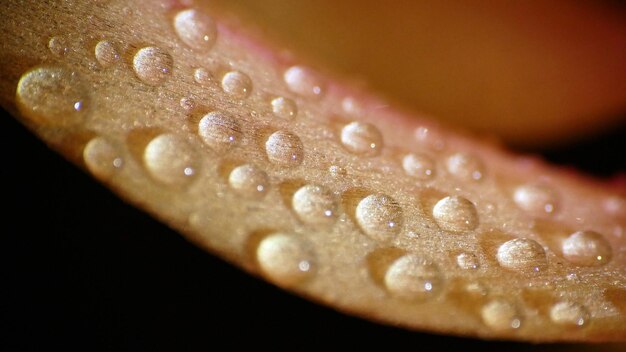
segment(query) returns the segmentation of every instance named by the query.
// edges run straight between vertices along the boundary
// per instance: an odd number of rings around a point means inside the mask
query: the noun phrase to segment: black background
[[[387,347],[402,346],[418,351],[430,348],[454,351],[517,351],[532,350],[571,351],[572,345],[539,346],[501,342],[490,342],[417,333],[380,325],[344,315],[293,296],[248,275],[191,245],[176,233],[120,200],[85,174],[54,153],[7,114],[3,113],[0,119],[0,184],[3,207],[0,240],[0,351],[28,350],[141,351],[195,351],[215,349],[215,344],[224,344],[230,349],[252,345],[270,348],[307,349],[335,348],[345,346],[355,349],[383,344]],[[593,156],[591,144],[623,154],[626,134],[622,131],[609,138],[603,138],[580,148]],[[604,160],[596,155],[594,171],[606,174],[620,168],[624,170],[624,161],[608,160],[598,167],[598,162]],[[583,158],[579,149],[552,151],[552,159],[565,161]]]

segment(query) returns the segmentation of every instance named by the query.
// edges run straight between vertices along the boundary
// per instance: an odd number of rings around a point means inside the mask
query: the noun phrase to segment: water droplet
[[[447,231],[457,233],[474,230],[478,226],[479,222],[477,211],[473,203],[465,198],[458,196],[448,196],[438,201],[433,208],[432,214],[435,221],[440,228]]]
[[[191,181],[196,172],[198,161],[192,147],[186,142],[177,136],[169,133],[165,133],[157,136],[149,142],[145,148],[143,157],[146,168],[155,179],[165,184],[176,185],[184,185]]]
[[[416,129],[414,134],[417,142],[430,149],[440,151],[445,148],[445,143],[444,139],[441,134],[437,129],[433,127],[429,127],[421,126]]]
[[[195,9],[188,9],[179,12],[174,18],[174,27],[177,34],[182,41],[187,45],[193,48],[206,51],[213,47],[217,37],[217,29],[214,20],[209,16]]]
[[[104,40],[97,43],[94,50],[96,59],[102,67],[106,68],[111,66],[120,60],[120,56],[117,50],[113,44],[108,41]]]
[[[403,214],[402,209],[398,203],[391,197],[383,194],[373,194],[366,197],[359,202],[356,208],[355,216],[358,223],[365,233],[370,237],[376,240],[382,241],[386,241],[398,233],[401,229],[403,221]]]
[[[167,52],[157,47],[145,47],[139,50],[138,50],[133,59],[133,68],[138,78],[143,82],[150,85],[159,85],[165,82],[171,73],[173,65],[173,59]]]
[[[345,125],[341,132],[341,142],[347,150],[353,153],[368,156],[374,156],[379,154],[383,144],[383,137],[379,130],[375,126],[368,123],[356,122],[356,121]]]
[[[464,153],[457,153],[450,156],[446,161],[447,170],[456,177],[463,180],[473,180],[477,181],[482,179],[484,175],[484,166],[481,160],[476,156]]]
[[[207,114],[199,121],[198,132],[205,143],[215,150],[219,151],[223,151],[228,149],[239,142],[243,135],[240,125],[233,117],[226,113],[217,111],[214,111]]]
[[[284,80],[291,91],[298,94],[309,97],[318,97],[322,95],[324,89],[323,84],[319,77],[309,69],[301,66],[293,66],[285,71],[284,76]]]
[[[478,258],[475,254],[471,253],[461,253],[456,256],[456,261],[459,268],[467,270],[473,270],[478,268],[479,266],[479,262]]]
[[[550,214],[556,211],[557,205],[557,196],[553,190],[545,186],[530,184],[517,187],[514,192],[513,199],[516,204],[522,209],[528,212],[539,215],[540,214]]]
[[[293,235],[279,233],[275,233],[265,238],[260,242],[256,252],[258,262],[262,272],[272,280],[283,285],[293,285],[311,277],[315,270],[315,259],[313,254],[301,240]]]
[[[282,97],[278,97],[273,99],[271,103],[274,115],[280,118],[287,119],[293,119],[297,114],[297,107],[296,103],[292,100],[288,98]]]
[[[604,200],[603,205],[605,210],[610,214],[614,216],[621,217],[626,216],[626,198],[619,196],[610,196]]]
[[[194,78],[195,82],[203,86],[206,86],[210,84],[213,80],[213,76],[210,71],[204,68],[197,68],[194,72]]]
[[[241,72],[237,71],[232,71],[225,74],[222,80],[222,89],[228,94],[236,98],[241,99],[248,97],[250,95],[252,88],[252,82],[249,76]]]
[[[265,144],[268,159],[273,163],[285,166],[295,166],[300,164],[304,157],[304,149],[301,140],[297,135],[284,131],[277,131],[270,135]]]
[[[116,172],[123,167],[124,161],[118,148],[115,146],[104,137],[95,137],[88,142],[83,151],[83,159],[88,170],[97,177],[104,180],[108,179]]]
[[[51,52],[55,55],[59,56],[63,56],[69,52],[69,46],[67,42],[64,38],[58,37],[55,36],[50,39],[48,43],[48,47]]]
[[[481,308],[481,314],[483,321],[486,325],[495,330],[503,330],[516,329],[521,326],[521,319],[518,314],[516,308],[508,302],[500,299],[491,301]]]
[[[195,100],[191,97],[184,97],[180,99],[180,105],[184,110],[189,112],[190,111],[194,110],[196,106],[196,104]]]
[[[442,281],[441,275],[437,266],[429,260],[421,256],[414,254],[409,254],[399,258],[392,263],[387,270],[384,279],[384,283],[387,290],[395,296],[405,299],[425,299],[433,296],[441,289]]]
[[[337,213],[337,202],[332,192],[328,189],[322,186],[309,184],[302,187],[295,192],[292,199],[292,205],[299,218],[304,222],[312,224],[327,224],[335,221]]]
[[[242,195],[254,198],[261,198],[266,194],[269,188],[269,180],[267,174],[263,171],[249,164],[245,164],[235,168],[230,172],[229,179],[229,186]]]
[[[533,240],[524,238],[518,238],[506,242],[499,247],[496,256],[497,260],[501,266],[509,269],[526,272],[537,272],[546,268],[547,264],[546,255],[544,249],[540,244]]]
[[[353,97],[345,97],[342,101],[342,108],[345,113],[351,116],[358,116],[362,114],[363,114],[363,107],[360,101]]]
[[[413,154],[407,154],[403,159],[403,167],[406,173],[411,176],[424,180],[431,178],[435,175],[435,164],[433,160],[429,157],[423,155]]]
[[[586,266],[600,266],[609,262],[612,257],[612,248],[608,241],[600,234],[593,231],[579,231],[572,234],[562,242],[562,252],[565,259],[574,264]]]
[[[550,313],[550,317],[553,322],[561,325],[576,326],[583,327],[589,320],[589,314],[587,310],[582,306],[576,303],[570,302],[558,302],[551,308]]]
[[[85,104],[87,97],[86,93],[88,90],[78,73],[70,71],[57,67],[37,67],[25,73],[19,81],[16,94],[17,101],[21,112],[28,118],[39,123],[61,126],[77,124],[83,121],[86,116],[87,108]]]

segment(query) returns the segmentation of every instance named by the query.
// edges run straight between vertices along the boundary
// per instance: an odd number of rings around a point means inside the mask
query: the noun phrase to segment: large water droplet
[[[173,59],[167,52],[157,47],[145,47],[139,50],[138,50],[133,59],[133,68],[138,78],[143,82],[150,85],[160,85],[170,76],[173,65]]]
[[[297,107],[296,103],[292,100],[288,98],[282,97],[278,97],[273,99],[271,103],[273,112],[275,116],[285,119],[293,119],[297,114]]]
[[[228,179],[230,187],[240,194],[246,196],[253,198],[261,198],[267,193],[269,186],[269,179],[266,173],[254,166],[247,164],[236,167],[229,173],[229,179]]]
[[[476,156],[464,153],[457,153],[450,156],[446,161],[447,170],[456,177],[463,180],[472,180],[476,181],[481,180],[484,176],[484,166],[481,160]]]
[[[417,300],[429,298],[435,295],[437,291],[441,289],[442,281],[441,275],[437,266],[429,260],[421,256],[414,254],[410,254],[401,257],[394,261],[389,267],[384,278],[384,283],[387,290],[394,295],[404,299],[417,299]]]
[[[438,201],[433,208],[432,214],[435,221],[440,228],[447,231],[457,233],[474,230],[478,226],[479,222],[478,215],[474,204],[465,198],[458,196],[448,196]]]
[[[116,172],[122,168],[124,163],[121,153],[117,147],[103,137],[96,137],[88,142],[83,151],[83,157],[85,164],[89,171],[97,177],[103,180],[109,179]]]
[[[113,65],[119,61],[120,56],[117,50],[113,44],[108,41],[104,40],[97,43],[94,50],[95,55],[96,59],[102,67],[109,67]]]
[[[591,231],[579,231],[572,234],[562,242],[562,251],[563,255],[568,261],[578,265],[589,266],[599,266],[608,263],[612,257],[612,249],[609,243],[601,234]]]
[[[523,272],[537,272],[542,270],[547,267],[546,255],[544,249],[540,244],[533,240],[524,238],[518,238],[506,242],[499,247],[496,256],[497,260],[502,267]]]
[[[550,317],[553,322],[562,325],[575,326],[579,326],[581,327],[588,323],[589,319],[589,314],[587,310],[582,306],[576,303],[565,301],[567,302],[559,302],[554,305],[550,310]]]
[[[322,95],[324,88],[321,79],[309,69],[301,66],[293,66],[285,71],[284,75],[284,79],[289,89],[295,93],[305,96],[312,97],[318,97]]]
[[[230,115],[224,112],[216,111],[207,114],[199,121],[198,132],[204,142],[215,150],[219,151],[223,151],[228,149],[239,142],[243,134],[239,123]]]
[[[158,136],[151,140],[145,148],[143,157],[145,166],[153,178],[165,184],[174,185],[184,185],[192,180],[197,171],[198,163],[194,150],[189,144],[176,135],[166,133]]]
[[[557,205],[557,196],[553,190],[545,186],[530,184],[517,187],[514,192],[513,197],[514,202],[522,209],[536,215],[547,214],[551,214],[556,211]]]
[[[270,135],[265,144],[268,159],[273,163],[285,166],[294,166],[299,165],[304,157],[304,149],[301,140],[297,135],[284,131],[277,131]]]
[[[383,137],[379,130],[375,126],[368,123],[356,122],[356,121],[344,126],[341,132],[341,142],[347,150],[353,153],[368,156],[374,156],[379,154],[383,144]]]
[[[308,278],[315,272],[315,259],[313,254],[301,240],[293,235],[281,233],[275,233],[265,238],[260,242],[256,252],[257,258],[260,268],[265,275],[272,280],[280,284],[290,286],[299,283]]]
[[[416,178],[424,180],[432,178],[435,174],[435,163],[431,158],[424,155],[413,154],[409,154],[404,157],[402,162],[404,170],[407,174]]]
[[[237,71],[233,71],[226,73],[222,79],[222,89],[228,94],[236,98],[241,99],[245,98],[249,96],[252,90],[252,81],[249,76],[241,72]]]
[[[456,261],[459,268],[467,270],[473,270],[478,268],[479,266],[479,260],[477,256],[475,254],[471,253],[467,253],[463,252],[465,253],[461,253],[456,256]]]
[[[332,192],[328,189],[322,186],[309,184],[302,187],[295,192],[292,199],[292,207],[302,221],[311,224],[326,224],[334,222],[337,214],[337,202]]]
[[[521,326],[521,319],[515,307],[510,303],[500,299],[491,301],[481,308],[481,314],[483,321],[486,325],[495,330],[503,330],[516,329]]]
[[[37,67],[25,73],[21,78],[17,87],[16,97],[20,110],[26,117],[35,122],[53,125],[62,126],[77,124],[83,121],[86,115],[87,107],[87,88],[79,74],[59,67]]]
[[[383,194],[373,194],[366,197],[359,202],[356,208],[355,215],[357,221],[360,226],[367,235],[372,238],[381,241],[388,241],[401,230],[403,219],[403,214],[402,209],[398,203],[391,197]]]
[[[213,47],[217,37],[217,29],[214,20],[209,16],[195,9],[188,9],[179,12],[174,18],[174,27],[177,34],[182,41],[189,46],[199,50],[208,50]]]

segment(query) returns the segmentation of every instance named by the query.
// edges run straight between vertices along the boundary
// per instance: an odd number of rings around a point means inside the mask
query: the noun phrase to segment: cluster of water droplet
[[[398,239],[418,222],[430,222],[445,236],[473,235],[482,227],[476,203],[453,191],[439,197],[421,215],[426,219],[407,218],[405,214],[416,214],[417,204],[402,204],[391,195],[375,190],[358,193],[356,200],[346,189],[335,189],[317,182],[309,182],[292,193],[289,206],[299,221],[313,228],[327,229],[335,224],[341,212],[349,212],[349,218],[365,237],[380,246],[401,246]],[[263,134],[231,112],[215,109],[198,118],[195,137],[219,156],[234,148],[262,144],[264,159],[241,162],[229,169],[226,176],[228,187],[239,197],[261,203],[276,182],[268,170],[299,168],[310,157],[304,140],[295,132],[280,127]],[[40,66],[25,72],[17,87],[17,100],[24,116],[40,125],[63,127],[80,125],[88,118],[89,96],[86,82],[79,73],[59,66]],[[480,156],[461,153],[441,155],[446,146],[435,130],[420,126],[415,133],[415,142],[423,147],[419,153],[405,153],[396,166],[405,178],[422,186],[440,177],[451,177],[460,183],[483,182],[488,176]],[[193,145],[193,138],[172,132],[160,131],[150,136],[143,146],[141,163],[151,178],[161,185],[185,187],[198,178],[205,157]],[[296,232],[275,231],[259,240],[254,255],[260,271],[279,284],[293,286],[314,277],[318,265],[315,247]],[[390,295],[402,300],[422,300],[437,296],[452,274],[441,271],[441,258],[408,249],[404,254],[385,264],[382,285]],[[298,101],[324,99],[325,81],[307,67],[295,66],[285,70],[281,80],[290,94],[273,94],[265,104],[273,116],[284,122],[298,118]],[[491,258],[504,270],[520,273],[538,273],[548,269],[551,263],[544,247],[535,239],[519,237],[500,243]],[[375,124],[358,121],[344,123],[337,131],[336,154],[346,153],[361,158],[386,158],[383,134]],[[557,254],[573,265],[594,267],[607,264],[612,258],[612,246],[601,234],[591,231],[577,231],[564,238]],[[181,42],[190,50],[207,54],[218,42],[218,32],[214,19],[199,11],[187,8],[173,17],[173,27]],[[146,85],[159,87],[169,80],[176,68],[174,56],[158,46],[144,46],[135,51],[130,64],[135,76]],[[107,138],[97,135],[84,147],[84,161],[87,168],[100,179],[109,180],[126,164],[122,147]],[[545,217],[557,212],[559,205],[558,193],[547,185],[523,184],[513,190],[511,199],[515,205],[530,216]],[[508,299],[494,298],[485,302],[480,311],[484,325],[497,330],[521,328],[523,311]],[[256,91],[251,76],[239,70],[229,70],[218,80],[225,97],[237,100],[250,99]],[[562,301],[550,308],[549,317],[556,324],[582,326],[591,318],[588,309],[574,302]],[[102,40],[94,48],[95,59],[104,69],[118,64],[122,57],[113,42]],[[486,255],[465,251],[455,256],[456,264],[460,270],[478,272]],[[204,68],[196,68],[191,79],[201,87],[213,85],[216,73]],[[54,37],[49,42],[49,49],[56,55],[63,56],[68,50],[61,39]],[[329,172],[334,178],[345,178],[351,165],[332,165]],[[197,102],[185,96],[179,103],[186,111],[194,111]],[[344,108],[360,112],[354,100],[344,101]],[[261,143],[242,143],[247,139],[262,138]],[[343,203],[355,204],[351,208]]]

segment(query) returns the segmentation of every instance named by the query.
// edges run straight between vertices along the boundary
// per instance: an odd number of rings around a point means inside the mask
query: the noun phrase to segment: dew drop
[[[173,65],[173,59],[167,52],[157,47],[145,47],[139,50],[138,50],[133,59],[133,66],[135,73],[140,80],[145,83],[151,85],[159,85],[165,82],[171,73]]]
[[[459,268],[467,270],[474,270],[478,268],[479,266],[479,262],[478,258],[475,254],[471,253],[461,253],[456,256],[456,261]]]
[[[214,111],[207,114],[199,121],[198,132],[205,143],[215,150],[220,151],[226,150],[237,144],[243,136],[243,133],[239,124],[233,117],[226,113],[217,111]]]
[[[241,99],[248,97],[250,95],[252,88],[252,82],[249,76],[241,72],[237,71],[233,71],[226,73],[222,79],[222,89],[228,94],[236,98]]]
[[[491,301],[482,307],[481,312],[482,320],[486,325],[495,330],[503,330],[516,329],[521,326],[521,319],[518,314],[516,308],[508,302],[500,299]]]
[[[270,162],[280,165],[287,166],[295,166],[300,164],[304,157],[304,149],[301,140],[297,135],[284,131],[277,131],[270,135],[265,144],[266,153]]]
[[[464,180],[469,180],[480,181],[484,176],[484,166],[481,160],[477,157],[473,155],[464,153],[457,153],[450,156],[446,161],[446,167],[449,173],[458,178]]]
[[[195,109],[196,105],[196,104],[195,100],[191,97],[182,97],[179,102],[181,107],[186,111],[189,112]]]
[[[280,118],[287,119],[293,119],[297,114],[297,107],[296,103],[292,100],[288,98],[282,97],[277,97],[271,101],[272,109],[274,115]]]
[[[332,192],[328,189],[322,186],[309,184],[302,187],[295,192],[292,199],[292,207],[300,219],[304,222],[311,224],[328,224],[335,221],[337,213],[337,202]]]
[[[432,212],[434,220],[441,229],[451,232],[458,233],[474,230],[478,226],[479,222],[477,211],[473,203],[465,198],[458,196],[448,196],[438,201],[433,208]]]
[[[145,166],[154,179],[165,184],[174,185],[184,185],[191,181],[196,172],[198,161],[192,147],[186,142],[177,136],[169,133],[165,133],[158,136],[153,139],[146,145],[143,157]]]
[[[513,200],[521,209],[534,214],[551,214],[555,212],[557,207],[557,196],[553,190],[545,186],[530,184],[522,185],[516,188],[513,195]]]
[[[276,282],[283,285],[292,285],[297,284],[311,277],[315,270],[315,259],[313,254],[301,240],[293,235],[281,233],[276,233],[270,235],[262,240],[256,250],[257,260],[261,270],[267,277]]]
[[[444,139],[441,134],[437,129],[433,127],[429,127],[421,126],[416,129],[414,134],[417,142],[426,147],[433,150],[440,151],[445,148],[445,143]]]
[[[609,262],[612,257],[612,250],[611,246],[605,238],[599,233],[592,231],[579,231],[572,234],[562,242],[562,252],[565,259],[574,264],[586,266],[600,266]]]
[[[391,197],[383,194],[372,194],[361,200],[356,207],[355,216],[358,223],[365,233],[365,234],[374,239],[380,241],[385,241],[390,240],[392,236],[396,235],[401,229],[403,221],[403,214],[402,209],[398,203]]]
[[[404,157],[402,162],[404,170],[407,174],[416,178],[424,180],[432,178],[435,174],[435,164],[433,160],[429,157],[423,155],[413,154],[409,154]]]
[[[57,56],[61,56],[66,55],[69,51],[69,46],[66,40],[60,37],[51,37],[48,43],[48,47],[51,52],[52,53]]]
[[[213,19],[204,13],[194,9],[188,9],[179,12],[174,18],[174,22],[173,22],[175,30],[180,39],[187,45],[195,49],[207,51],[212,48],[215,43],[217,36],[217,28]]]
[[[108,41],[104,40],[97,43],[94,50],[95,55],[96,59],[102,67],[106,68],[111,66],[118,62],[120,58],[120,56],[117,50],[113,44]]]
[[[267,174],[254,166],[248,164],[244,164],[235,168],[230,172],[228,180],[230,187],[240,194],[246,196],[253,198],[261,198],[267,193],[269,186],[269,180]]]
[[[103,180],[109,179],[116,172],[123,167],[124,161],[118,148],[115,146],[104,137],[95,137],[88,142],[83,151],[83,159],[88,170],[97,177]]]
[[[17,86],[16,97],[21,112],[28,118],[35,122],[59,126],[63,126],[77,124],[83,121],[86,115],[87,87],[78,73],[57,67],[37,67],[25,73],[21,78]]]
[[[505,268],[522,272],[537,272],[546,268],[547,266],[546,254],[542,246],[534,240],[523,238],[519,238],[505,242],[498,248],[496,258],[499,264]]]
[[[404,299],[413,300],[427,299],[434,296],[441,289],[442,281],[441,275],[437,266],[429,260],[419,255],[413,254],[409,254],[399,258],[392,263],[387,270],[384,277],[384,283],[387,290],[393,295]]]
[[[368,123],[356,122],[357,121],[345,125],[341,132],[341,142],[347,150],[355,154],[370,156],[378,155],[383,145],[383,137],[379,130],[375,126]]]
[[[301,66],[293,66],[285,71],[284,76],[284,80],[291,91],[300,95],[310,97],[319,97],[323,94],[324,88],[321,79],[309,69]]]
[[[206,86],[213,82],[213,76],[210,71],[204,68],[197,68],[194,72],[194,81],[199,84],[203,86]]]
[[[581,327],[588,323],[589,319],[589,314],[587,310],[582,306],[576,303],[570,302],[557,302],[550,310],[550,318],[553,322],[561,325],[572,326],[577,326]]]

